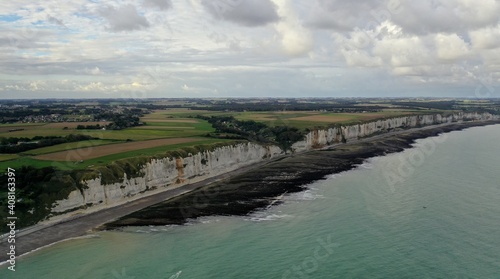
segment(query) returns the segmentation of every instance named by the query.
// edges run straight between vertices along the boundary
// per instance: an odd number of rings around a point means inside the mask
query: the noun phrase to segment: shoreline
[[[257,164],[247,166],[216,176],[208,178],[204,180],[189,184],[182,185],[177,187],[158,192],[153,192],[149,195],[145,196],[111,207],[89,212],[85,214],[81,213],[66,218],[32,226],[21,230],[16,235],[16,259],[42,249],[64,241],[83,237],[92,233],[96,228],[125,215],[158,203],[190,192],[198,188],[212,184],[238,174],[243,173],[252,169],[261,167],[272,161],[264,161]],[[0,254],[0,266],[4,265],[7,260],[6,253]],[[2,239],[0,246],[0,251],[7,251],[8,244]],[[278,161],[282,156],[273,159]],[[66,234],[62,237],[61,230]]]
[[[342,144],[337,144],[314,150],[280,156],[272,160],[262,162],[248,166],[217,176],[205,180],[156,193],[120,205],[68,219],[17,236],[16,254],[17,258],[53,245],[63,241],[86,235],[94,229],[131,214],[144,214],[139,212],[152,206],[167,205],[167,213],[177,209],[178,215],[166,215],[172,220],[167,220],[167,224],[183,224],[186,219],[212,215],[219,210],[222,214],[241,215],[269,206],[270,201],[272,205],[279,204],[274,197],[287,193],[296,192],[304,190],[304,184],[321,179],[326,175],[352,169],[357,164],[361,163],[368,158],[398,152],[411,147],[412,143],[417,139],[430,137],[445,132],[461,130],[472,127],[500,124],[500,121],[477,121],[475,122],[449,123],[386,133]],[[219,204],[213,205],[225,191],[220,187],[221,181],[235,183],[249,183],[250,191],[241,191],[238,185],[230,189],[232,194],[238,194],[244,197],[233,204],[226,204],[227,200],[221,199],[223,207]],[[288,177],[279,177],[277,170],[282,170],[288,166],[295,165],[299,168],[313,161],[318,161],[318,167],[312,168],[315,173],[309,173],[304,176]],[[126,225],[166,225],[164,218],[151,218],[146,222],[126,222],[113,226],[107,225],[106,228],[114,228]],[[274,183],[274,189],[267,189],[255,188],[255,184],[263,183],[268,186]],[[340,157],[330,158],[341,165],[333,165],[331,160],[321,164],[321,160],[331,155]],[[199,197],[206,198],[203,208],[199,208]],[[3,241],[0,245],[3,251],[7,251],[7,244]],[[0,258],[2,264],[8,259],[3,252]],[[225,212],[226,207],[234,212]],[[257,181],[246,181],[251,177]],[[190,200],[195,203],[184,203]],[[364,147],[359,150],[354,147]],[[230,199],[235,196],[229,195]]]
[[[329,175],[350,170],[363,163],[366,159],[391,153],[399,152],[412,147],[416,139],[425,138],[447,132],[463,129],[474,126],[486,126],[488,122],[465,122],[446,125],[436,125],[384,134],[362,139],[345,144],[340,144],[289,156],[278,161],[268,163],[265,168],[249,171],[243,174],[232,177],[222,183],[218,183],[202,187],[182,196],[176,197],[120,218],[102,227],[106,229],[118,229],[125,226],[144,226],[181,225],[186,223],[191,219],[216,215],[230,215],[243,216],[279,203],[276,197],[288,193],[300,192],[307,189],[308,184],[320,180]],[[499,122],[489,122],[494,125]]]

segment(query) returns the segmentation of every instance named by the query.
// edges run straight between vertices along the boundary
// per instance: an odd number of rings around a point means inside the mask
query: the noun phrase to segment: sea
[[[119,231],[98,232],[85,237],[69,240],[39,250],[17,259],[15,272],[8,270],[6,265],[0,267],[0,278],[54,279],[63,278],[101,278],[124,279],[161,278],[169,279],[208,278],[500,278],[500,124],[482,127],[476,127],[419,140],[410,148],[404,151],[370,159],[350,171],[332,175],[309,185],[307,191],[281,196],[281,203],[246,216],[213,216],[190,221],[186,226],[169,226],[129,227]]]

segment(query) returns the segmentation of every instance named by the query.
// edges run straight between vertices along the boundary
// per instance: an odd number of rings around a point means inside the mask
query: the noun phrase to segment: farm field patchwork
[[[153,147],[139,148],[129,151],[124,151],[107,155],[101,152],[100,156],[90,159],[83,160],[80,156],[88,155],[90,149],[84,148],[79,151],[69,150],[68,153],[72,152],[69,158],[68,156],[69,161],[43,160],[30,156],[19,156],[15,155],[11,159],[7,158],[3,162],[1,159],[3,155],[8,156],[12,154],[0,154],[0,168],[5,169],[8,167],[15,168],[20,168],[29,165],[37,168],[48,167],[55,167],[62,170],[83,169],[96,165],[101,165],[109,163],[116,160],[140,156],[155,156],[163,154],[168,151],[171,151],[186,147],[190,147],[200,145],[207,145],[224,142],[234,142],[234,140],[201,138],[190,138],[189,141],[174,143],[175,141],[170,141],[170,144]],[[100,146],[103,147],[109,147],[107,146]],[[172,140],[176,139],[168,139]]]
[[[301,129],[311,128],[317,126],[325,126],[325,124],[334,123],[349,124],[354,122],[374,120],[393,116],[413,114],[417,112],[388,110],[387,111],[384,111],[372,113],[337,113],[309,111],[265,112],[248,112],[234,113],[234,117],[239,120],[252,120],[265,123],[266,125],[273,126],[283,125],[295,127]]]
[[[118,160],[128,158],[150,156],[160,156],[166,152],[178,150],[183,148],[187,148],[200,145],[209,145],[224,142],[230,143],[235,142],[234,140],[218,139],[207,139],[199,138],[199,141],[186,142],[182,143],[168,145],[148,148],[146,149],[137,149],[130,151],[117,153],[109,155],[86,160],[82,162],[75,162],[53,161],[57,164],[59,168],[64,169],[82,169],[94,166],[106,164]],[[49,162],[51,161],[39,160],[37,162]]]
[[[51,153],[80,148],[94,147],[103,145],[112,144],[116,144],[122,141],[106,140],[86,140],[88,141],[83,141],[66,143],[40,148],[35,149],[23,152],[22,155],[38,155]]]
[[[94,165],[105,164],[118,159],[136,156],[153,156],[170,150],[202,144],[207,144],[228,141],[224,139],[207,138],[206,135],[215,132],[211,124],[207,121],[196,118],[197,115],[210,116],[232,116],[239,120],[251,120],[263,123],[270,126],[290,126],[304,130],[308,128],[323,126],[333,123],[349,124],[355,122],[372,120],[401,115],[419,113],[435,113],[431,111],[384,109],[379,112],[337,113],[319,111],[247,111],[241,112],[202,110],[179,108],[156,110],[139,118],[144,125],[118,130],[76,130],[77,125],[106,125],[110,122],[72,122],[50,123],[26,123],[4,124],[0,125],[0,137],[24,137],[31,138],[35,136],[66,136],[70,134],[78,134],[90,136],[96,139],[86,141],[67,143],[30,150],[19,154],[0,154],[0,166],[14,166],[29,165],[40,167],[56,165],[64,169],[79,169]],[[16,131],[8,132],[14,129],[23,129]]]
[[[145,140],[178,137],[183,137],[202,136],[213,130],[210,124],[202,120],[195,120],[195,122],[164,122],[146,123],[146,129],[144,125],[120,130],[82,130],[70,129],[62,130],[66,125],[73,122],[51,123],[50,125],[59,126],[56,128],[45,125],[32,125],[27,128],[22,126],[24,130],[12,132],[8,132],[9,129],[16,129],[17,126],[5,127],[0,125],[5,131],[0,130],[0,137],[23,137],[32,138],[36,136],[66,136],[72,134],[80,134],[90,136],[94,138],[109,140]],[[93,123],[91,122],[82,122],[85,123]]]
[[[208,122],[200,119],[171,117],[164,114],[164,110],[160,113],[148,114],[140,120],[146,125],[119,130],[98,130],[75,129],[79,125],[106,125],[110,122],[78,122],[6,124],[0,125],[0,137],[21,137],[32,138],[36,136],[66,136],[72,134],[86,135],[97,139],[55,145],[26,151],[19,154],[0,154],[0,167],[19,167],[26,165],[41,167],[55,166],[61,169],[78,169],[94,164],[104,164],[114,160],[134,156],[153,155],[177,148],[187,147],[200,144],[208,144],[225,141],[221,139],[213,139],[201,137],[214,130]],[[8,132],[13,129],[23,129],[18,131]]]
[[[120,153],[136,150],[145,149],[156,147],[190,142],[201,141],[199,138],[172,138],[170,139],[161,139],[144,141],[121,143],[103,146],[90,146],[88,147],[45,154],[34,157],[35,159],[57,161],[73,161],[86,160],[105,156]]]
[[[434,113],[429,111],[405,110],[405,111],[393,109],[385,109],[379,112],[355,113],[336,113],[317,111],[271,111],[227,112],[203,110],[172,109],[158,110],[141,119],[148,126],[154,127],[165,126],[174,127],[174,123],[179,124],[179,127],[186,126],[185,123],[194,123],[200,119],[194,119],[198,114],[206,117],[215,116],[232,116],[239,120],[247,121],[251,120],[263,123],[270,126],[281,126],[283,125],[295,127],[301,129],[311,128],[317,126],[324,126],[330,123],[336,123],[349,124],[355,122],[372,120],[401,115],[405,115],[417,113]],[[146,130],[152,128],[142,128]]]

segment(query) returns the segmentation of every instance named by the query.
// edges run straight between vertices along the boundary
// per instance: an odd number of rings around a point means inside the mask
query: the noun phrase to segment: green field
[[[318,127],[323,127],[333,123],[340,123],[346,125],[354,123],[404,115],[413,114],[420,114],[437,113],[441,111],[395,110],[388,110],[372,113],[336,113],[312,111],[289,111],[267,112],[218,112],[202,110],[178,110],[155,112],[155,116],[170,117],[173,119],[191,117],[198,115],[209,116],[223,116],[221,115],[233,116],[237,119],[247,121],[251,120],[264,123],[269,126],[289,126],[304,129]],[[296,118],[308,117],[304,121]]]
[[[122,130],[61,130],[43,129],[41,125],[39,129],[35,129],[22,131],[12,132],[8,133],[8,135],[4,133],[0,133],[0,137],[25,137],[32,138],[35,136],[66,136],[72,134],[79,134],[86,135],[97,138],[101,139],[116,140],[124,140],[128,139],[137,140],[143,140],[160,138],[171,137],[176,136],[176,135],[167,131],[153,131],[130,128]]]
[[[93,159],[86,160],[83,162],[60,162],[35,159],[29,156],[24,156],[18,157],[12,160],[0,161],[0,169],[5,169],[9,167],[14,168],[19,168],[24,165],[28,165],[39,168],[52,166],[63,170],[84,169],[90,166],[104,165],[110,162],[121,159],[140,156],[158,156],[168,151],[171,151],[186,147],[190,147],[200,145],[205,145],[224,142],[234,142],[234,141],[222,139],[210,139],[201,139],[198,141],[186,143],[174,144],[170,145],[144,149],[142,149],[105,156]]]
[[[11,160],[19,157],[18,156],[17,154],[0,154],[0,162],[5,161]]]
[[[105,140],[125,140],[129,139],[134,140],[143,140],[164,138],[201,136],[213,131],[212,127],[208,122],[201,120],[196,120],[198,123],[173,123],[161,122],[147,123],[145,128],[141,126],[119,130],[85,130],[67,129],[67,130],[51,128],[49,129],[45,127],[47,125],[26,125],[30,127],[22,131],[9,132],[5,131],[0,131],[0,137],[23,137],[32,138],[36,136],[66,136],[72,134],[81,134]],[[7,127],[7,125],[0,125],[0,127]],[[11,127],[17,127],[17,125],[11,125]]]
[[[252,120],[260,122],[270,126],[282,126],[280,125],[295,127],[303,130],[318,127],[325,127],[331,124],[340,123],[338,124],[346,125],[386,118],[414,114],[429,114],[429,111],[411,111],[385,110],[380,112],[370,113],[341,113],[319,112],[245,112],[234,114],[235,118],[241,120]]]
[[[116,143],[122,142],[124,141],[102,140],[91,140],[87,141],[84,141],[67,143],[35,149],[27,151],[22,153],[24,155],[38,155],[51,153],[68,150],[95,146],[111,144]]]
[[[49,167],[53,165],[53,162],[49,161],[43,161],[34,159],[28,156],[22,157],[24,156],[21,156],[17,158],[17,159],[5,161],[1,161],[0,164],[0,170],[5,170],[10,167],[11,168],[18,169],[22,167],[23,166],[31,166],[36,168]]]
[[[177,150],[181,148],[194,146],[199,145],[203,145],[224,142],[231,142],[231,140],[215,139],[208,139],[194,142],[186,143],[175,144],[171,145],[138,150],[105,156],[93,159],[87,160],[81,163],[75,164],[71,164],[74,166],[68,166],[69,169],[83,169],[93,165],[102,165],[116,160],[134,157],[147,156],[158,156],[167,152]]]
[[[14,123],[10,124],[0,124],[0,128],[3,127],[21,127],[23,128],[31,126],[39,126],[46,125],[43,123]]]
[[[180,148],[204,144],[209,144],[227,141],[223,139],[201,138],[197,141],[158,147],[143,149],[100,157],[98,158],[87,160],[81,163],[69,162],[55,162],[35,159],[30,156],[54,153],[67,150],[125,142],[126,140],[141,141],[156,139],[171,138],[181,138],[202,137],[214,131],[211,125],[206,121],[198,119],[185,119],[177,117],[173,118],[163,111],[147,115],[141,120],[146,125],[119,130],[83,130],[55,128],[53,123],[48,129],[48,124],[41,124],[37,123],[24,125],[16,124],[0,125],[0,128],[5,127],[4,131],[0,133],[0,137],[26,137],[31,138],[35,136],[65,136],[71,134],[81,134],[90,136],[98,139],[94,140],[68,143],[45,147],[27,151],[20,154],[0,154],[0,167],[3,168],[9,167],[18,168],[24,165],[30,165],[36,167],[40,167],[55,166],[61,169],[81,169],[93,165],[100,165],[108,163],[115,160],[137,156],[152,156]],[[21,127],[26,129],[22,131],[8,132],[7,127],[11,128],[16,127]],[[58,126],[63,127],[65,123],[59,123]]]

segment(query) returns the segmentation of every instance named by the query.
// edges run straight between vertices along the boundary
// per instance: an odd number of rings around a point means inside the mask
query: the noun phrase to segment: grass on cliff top
[[[38,155],[51,153],[82,148],[98,146],[111,144],[118,143],[124,141],[106,140],[87,140],[85,141],[66,143],[56,145],[30,150],[23,152],[23,154],[30,155]]]
[[[107,165],[114,161],[128,158],[149,156],[152,157],[160,157],[171,151],[180,150],[184,148],[190,148],[201,145],[227,144],[235,142],[234,140],[202,138],[198,141],[155,147],[114,154],[97,158],[86,160],[82,162],[64,161],[57,162],[45,160],[40,160],[27,156],[23,156],[12,159],[13,160],[0,161],[0,170],[9,168],[19,169],[21,166],[26,165],[32,166],[38,168],[48,167],[52,166],[62,170],[73,170],[84,169],[95,166]]]
[[[81,169],[86,168],[92,165],[104,165],[110,162],[126,158],[150,156],[151,157],[160,157],[170,151],[174,151],[182,149],[196,146],[201,145],[209,145],[219,143],[230,143],[235,141],[230,140],[220,139],[204,139],[199,141],[193,142],[174,144],[170,145],[132,151],[116,154],[106,156],[93,159],[87,160],[82,163],[79,163],[75,165],[74,169]]]
[[[52,166],[67,170],[85,168],[92,165],[105,164],[118,159],[144,155],[148,156],[178,148],[200,144],[208,144],[216,142],[224,142],[224,139],[213,139],[203,137],[207,134],[215,131],[207,121],[192,118],[184,119],[177,117],[173,120],[171,116],[156,112],[146,115],[141,119],[146,125],[120,130],[77,130],[74,122],[50,123],[40,123],[0,125],[0,137],[26,137],[31,138],[35,136],[65,136],[71,134],[78,134],[90,136],[97,139],[93,140],[56,145],[27,151],[20,154],[0,154],[0,169],[9,167],[18,168],[24,165],[32,166],[38,168]],[[122,143],[130,139],[138,145],[137,150],[129,151],[87,160],[83,163],[67,162],[53,162],[49,160],[39,160],[29,156],[37,156],[81,148]],[[174,143],[164,146],[147,148],[147,142],[141,147],[142,142],[148,140],[173,139],[178,138],[197,138],[192,142],[187,142],[178,144]],[[11,132],[9,130],[18,128],[24,130]]]
[[[44,161],[33,159],[32,157],[26,156],[20,156],[13,159],[4,161],[0,161],[0,171],[6,171],[7,169],[8,168],[19,169],[23,166],[32,166],[36,168],[38,168],[49,167],[53,165],[53,162],[49,161]]]
[[[334,124],[349,125],[372,121],[380,119],[419,114],[430,114],[443,113],[443,111],[435,110],[418,110],[386,109],[379,112],[353,113],[338,113],[314,111],[275,111],[253,112],[224,112],[197,110],[177,109],[179,110],[163,110],[154,112],[155,117],[165,119],[188,119],[197,115],[210,116],[232,116],[239,120],[252,120],[263,123],[269,126],[288,126],[297,128],[303,130],[318,127],[324,128]]]
[[[356,113],[338,113],[309,111],[297,112],[293,111],[287,112],[249,112],[235,113],[234,117],[240,120],[252,120],[260,122],[270,126],[288,126],[295,127],[302,130],[308,129],[312,129],[316,127],[327,127],[333,124],[349,125],[389,118],[419,114],[433,114],[438,112],[407,110],[386,110],[378,112]]]
[[[42,160],[65,161],[78,161],[104,157],[109,155],[118,154],[123,154],[132,151],[147,149],[157,147],[163,147],[183,143],[196,142],[204,139],[202,138],[189,137],[191,138],[168,138],[144,141],[134,141],[102,146],[93,146],[71,150],[67,150],[53,153],[40,155],[33,158]]]

